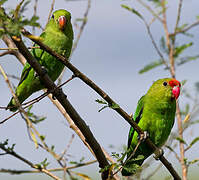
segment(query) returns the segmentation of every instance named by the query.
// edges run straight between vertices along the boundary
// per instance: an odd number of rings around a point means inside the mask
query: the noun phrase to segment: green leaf
[[[189,42],[191,43],[184,44],[180,46],[175,47],[174,56],[176,59],[184,50],[193,45],[193,42]]]
[[[31,1],[32,0],[27,0],[21,8],[20,11],[20,13],[22,13],[27,10],[27,6]]]
[[[175,152],[173,148],[170,146],[166,145],[164,146],[170,150],[170,151]]]
[[[31,110],[33,106],[33,105],[29,106],[28,109],[27,114],[31,122],[35,124],[39,123],[45,120],[47,118],[45,117],[39,116],[34,114],[34,113],[31,112]]]
[[[189,146],[193,146],[195,143],[199,141],[199,135],[198,137],[194,138],[190,144]]]
[[[140,168],[142,167],[137,164],[125,164],[127,165],[123,166],[123,169],[130,173],[134,173],[132,174],[136,173],[137,170],[142,169]]]
[[[120,108],[118,104],[114,103],[110,106],[110,108],[115,109]]]
[[[162,36],[160,40],[160,47],[163,52],[167,54],[169,53],[168,49],[166,45],[165,38]]]
[[[46,169],[46,167],[51,163],[47,162],[47,158],[46,157],[43,161],[38,164],[34,164],[39,168],[43,168]]]
[[[143,155],[139,155],[135,158],[133,158],[128,161],[129,164],[130,162],[130,164],[140,160],[143,160],[144,158],[144,156]]]
[[[183,24],[177,28],[177,31],[181,31],[186,27],[189,25],[185,23],[186,24]]]
[[[99,170],[99,173],[101,173],[110,169],[112,165],[113,164],[108,164],[110,165],[105,166],[105,168]]]
[[[103,106],[102,108],[97,111],[100,112],[106,108],[110,107],[107,105],[108,106]]]
[[[191,56],[183,57],[178,60],[179,62],[178,61],[177,65],[182,65],[188,62],[199,59],[199,55],[194,55],[196,56]]]
[[[71,164],[79,165],[82,164],[85,159],[85,157],[83,157],[78,161],[80,162],[76,161],[70,161],[70,165]]]
[[[140,70],[139,73],[140,74],[144,73],[153,69],[159,66],[163,65],[163,61],[161,60],[157,60],[159,61],[155,61],[150,63]]]
[[[189,124],[192,125],[199,123],[199,120],[196,120],[192,122]]]
[[[189,166],[191,164],[193,164],[199,161],[199,159],[195,159],[193,160],[188,162]]]
[[[113,152],[111,152],[111,156],[117,159],[121,158],[120,157],[119,153]]]
[[[133,13],[143,20],[143,18],[141,14],[136,10],[134,8],[130,8],[129,6],[122,4],[121,7],[122,7],[129,11]]]
[[[179,141],[179,142],[187,145],[186,141],[183,139],[179,137],[178,137],[175,139]]]
[[[109,104],[107,102],[103,100],[98,99],[94,101],[98,102],[96,103],[103,104]]]

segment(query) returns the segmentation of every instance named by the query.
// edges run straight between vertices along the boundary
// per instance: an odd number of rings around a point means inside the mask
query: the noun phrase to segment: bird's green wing
[[[18,86],[26,79],[32,67],[28,64],[30,63],[26,63],[22,72],[20,80]],[[35,48],[33,48],[31,52],[32,52],[32,54],[36,59],[37,60],[41,63],[42,55],[43,57],[44,50]],[[43,32],[40,36],[41,38],[45,38],[45,32]],[[33,47],[34,47],[38,45],[34,44]]]
[[[135,113],[133,117],[134,121],[138,124],[142,116],[142,114],[144,106],[144,97],[146,96],[142,96],[138,102],[137,107]],[[128,148],[130,148],[130,147],[134,133],[135,131],[133,127],[131,127],[129,133],[128,144]]]
[[[22,72],[20,80],[18,86],[26,79],[31,69],[31,66],[27,63],[26,63]]]

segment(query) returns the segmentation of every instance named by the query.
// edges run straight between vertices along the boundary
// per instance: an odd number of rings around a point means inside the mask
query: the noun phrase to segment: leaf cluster
[[[34,164],[40,169],[46,169],[46,167],[51,163],[47,162],[47,158],[46,157],[43,161],[37,164]]]
[[[23,14],[24,12],[27,8],[27,6],[30,2],[31,1],[27,1],[23,4],[24,1],[23,1],[18,5],[17,5],[16,9],[12,9],[8,11],[7,13],[3,7],[0,7],[0,37],[5,34],[9,34],[11,36],[19,36],[21,31],[25,26],[40,27],[40,25],[38,22],[39,17],[34,15],[30,18],[26,18]],[[0,5],[2,5],[8,0],[1,0],[0,3]]]
[[[4,142],[0,142],[0,147],[1,149],[5,149],[8,154],[8,152],[11,153],[14,151],[14,148],[16,144],[12,144],[12,146],[8,146],[8,141],[9,141],[7,138]]]
[[[35,124],[39,123],[45,120],[46,118],[47,117],[43,117],[36,115],[32,112],[31,111],[32,107],[34,106],[32,105],[28,107],[27,114],[29,118],[30,121]]]

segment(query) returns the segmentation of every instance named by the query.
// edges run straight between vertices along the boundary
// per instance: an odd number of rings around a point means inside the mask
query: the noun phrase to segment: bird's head
[[[68,11],[61,9],[56,11],[52,14],[51,21],[51,22],[55,24],[58,28],[59,30],[64,31],[65,31],[65,30],[69,24],[70,27],[71,22],[70,24],[71,19],[71,15]]]
[[[158,98],[160,100],[169,99],[173,99],[177,100],[180,94],[180,89],[181,85],[180,82],[173,78],[163,78],[165,79],[160,79],[154,82],[150,89],[149,89],[148,93],[151,97]]]

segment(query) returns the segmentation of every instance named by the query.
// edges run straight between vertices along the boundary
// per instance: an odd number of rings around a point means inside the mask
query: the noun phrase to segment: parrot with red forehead
[[[62,9],[54,12],[51,18],[44,31],[40,36],[41,41],[48,46],[53,50],[69,59],[73,42],[73,31],[71,21],[71,14],[67,11]],[[37,75],[32,67],[31,67],[27,61],[22,72],[20,81],[16,89],[15,93],[20,103],[22,103],[31,95],[35,92],[40,90],[44,88],[44,86]],[[58,78],[62,71],[65,66],[55,58],[43,50],[41,49],[35,48],[31,50],[32,55],[36,58],[41,65],[45,67],[50,78],[54,81]],[[12,111],[16,111],[17,109],[15,101],[13,97],[6,108]]]
[[[176,109],[176,101],[180,94],[180,89],[181,85],[180,82],[175,79],[169,78],[163,78],[165,79],[160,79],[154,82],[146,94],[139,99],[136,111],[133,117],[134,120],[143,131],[147,132],[148,136],[153,143],[159,148],[164,145],[167,140],[169,135],[174,124]],[[153,152],[147,145],[146,143],[141,143],[133,156],[132,157],[132,153],[138,142],[140,137],[133,127],[131,127],[129,133],[128,142],[127,159],[123,166],[122,173],[123,176],[129,176],[135,174],[137,169],[143,164],[144,160],[148,158]]]

